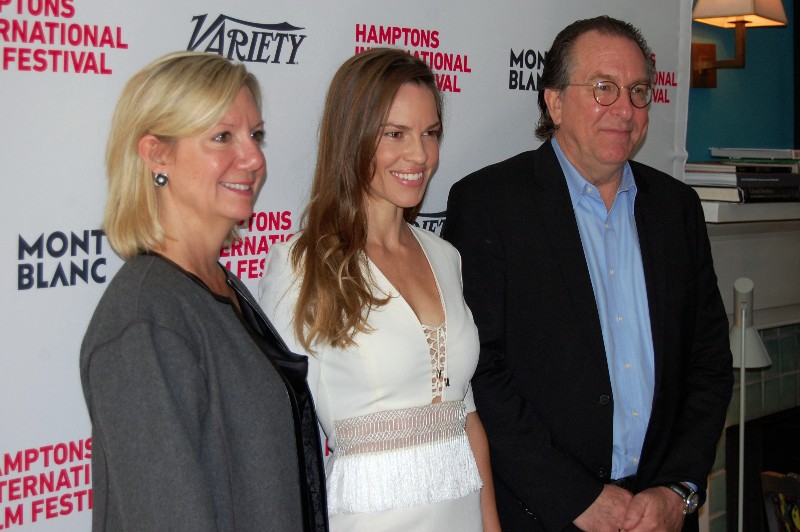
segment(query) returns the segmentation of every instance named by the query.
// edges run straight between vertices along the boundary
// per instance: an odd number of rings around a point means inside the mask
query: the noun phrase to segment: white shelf
[[[794,220],[800,219],[800,202],[774,203],[734,203],[701,201],[706,223],[725,223],[748,222]]]
[[[763,329],[793,324],[800,323],[800,304],[779,307],[762,309],[755,309],[753,319],[754,326],[758,329]],[[730,316],[731,324],[734,317]]]

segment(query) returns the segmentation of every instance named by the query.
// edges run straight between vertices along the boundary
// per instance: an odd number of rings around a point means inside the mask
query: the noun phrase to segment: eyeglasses
[[[652,101],[652,89],[648,84],[640,83],[627,87],[622,87],[611,81],[600,81],[592,84],[567,84],[574,86],[583,86],[592,87],[594,98],[598,104],[605,106],[609,106],[615,103],[618,99],[620,95],[621,89],[627,89],[631,103],[635,108],[644,108]]]

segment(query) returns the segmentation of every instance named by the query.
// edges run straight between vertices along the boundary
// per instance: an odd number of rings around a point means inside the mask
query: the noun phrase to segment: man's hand
[[[684,518],[683,509],[684,505],[683,501],[678,494],[666,487],[661,486],[647,489],[634,496],[627,509],[627,513],[621,526],[622,530],[634,532],[657,531],[677,532],[682,529]]]
[[[572,522],[580,529],[587,532],[618,532],[621,528],[626,515],[629,503],[633,500],[633,496],[630,492],[612,484],[604,485],[603,490],[596,500],[579,516]]]

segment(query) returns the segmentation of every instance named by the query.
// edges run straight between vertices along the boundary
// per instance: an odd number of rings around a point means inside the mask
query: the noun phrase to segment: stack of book
[[[712,162],[690,163],[685,164],[684,181],[697,192],[701,200],[741,203],[750,202],[800,202],[800,149],[710,148],[711,156],[715,158]]]

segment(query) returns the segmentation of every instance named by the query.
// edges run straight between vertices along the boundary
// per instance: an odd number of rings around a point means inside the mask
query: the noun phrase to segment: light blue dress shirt
[[[611,209],[607,210],[597,188],[582,177],[566,157],[554,137],[551,142],[565,175],[590,275],[600,320],[612,390],[614,410],[613,423],[613,447],[611,479],[619,479],[636,473],[651,412],[654,387],[654,358],[648,302],[638,237],[634,216],[634,207],[637,190],[629,163],[625,163],[620,185]]]

